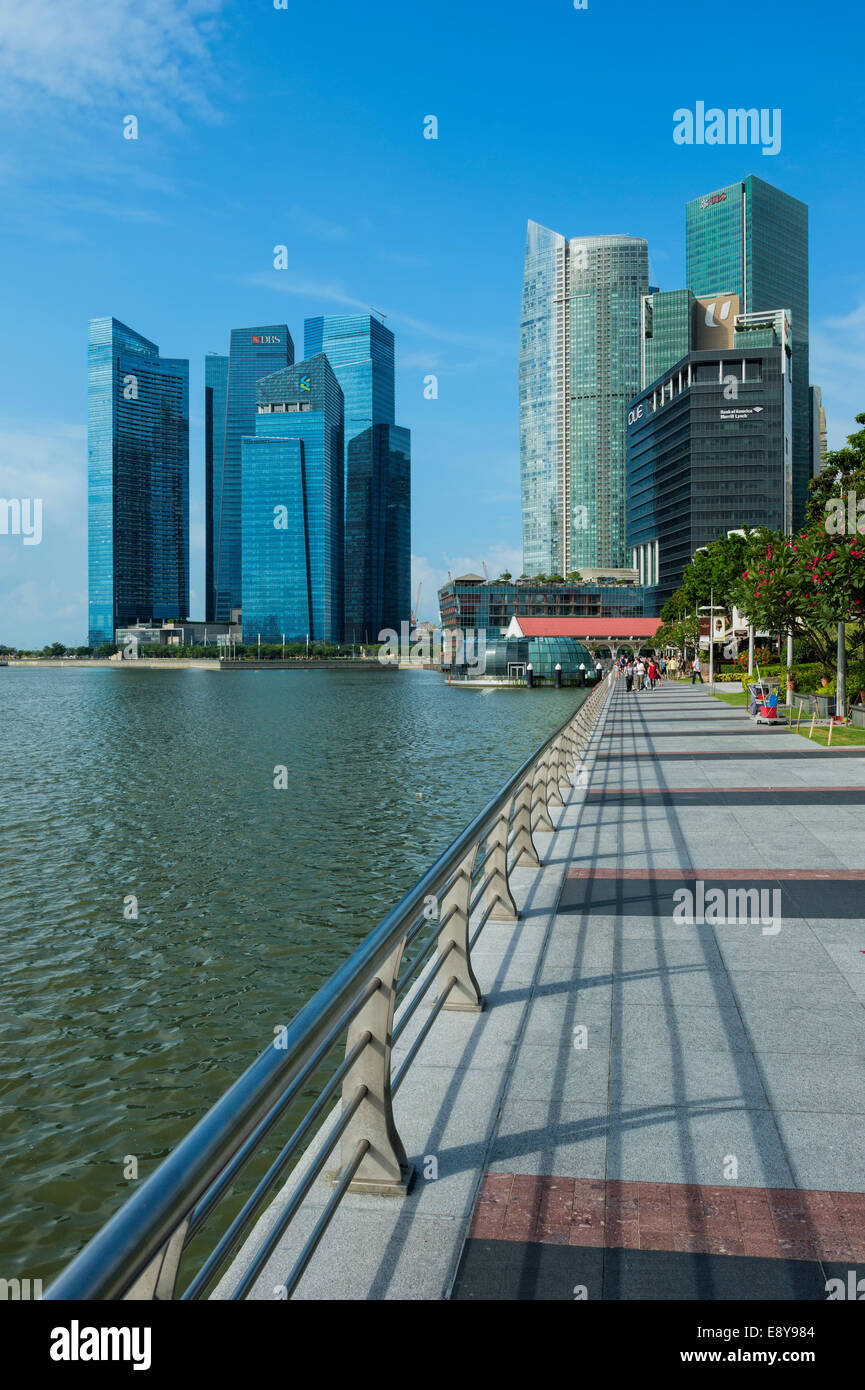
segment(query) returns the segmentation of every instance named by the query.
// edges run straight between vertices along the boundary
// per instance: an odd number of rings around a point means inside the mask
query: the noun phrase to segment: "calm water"
[[[582,691],[454,691],[435,673],[244,672],[16,669],[0,672],[3,756],[3,830],[0,842],[0,985],[2,1184],[0,1275],[49,1279],[131,1191],[122,1174],[124,1155],[136,1155],[144,1178],[326,978],[526,756],[576,706]],[[272,787],[277,763],[289,767],[289,789]],[[124,899],[137,897],[138,920],[124,920]]]

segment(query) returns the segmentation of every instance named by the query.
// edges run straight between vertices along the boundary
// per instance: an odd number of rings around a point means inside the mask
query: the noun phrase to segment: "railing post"
[[[518,921],[519,914],[509,889],[507,860],[510,829],[510,813],[513,802],[512,798],[506,804],[486,842],[487,856],[484,866],[486,880],[483,900],[485,907],[491,907],[490,920],[503,921]]]
[[[534,818],[533,829],[554,832],[554,827],[549,815],[546,792],[547,772],[550,756],[548,751],[536,763],[533,776],[532,793],[532,813]]]
[[[442,1010],[480,1012],[484,1006],[484,1000],[471,965],[469,938],[470,904],[472,892],[472,875],[477,849],[477,844],[461,863],[455,881],[442,897],[439,912],[439,921],[449,918],[442,929],[438,941],[439,966],[436,986],[439,997],[446,990],[451,979],[455,979]]]
[[[396,993],[395,989],[405,942],[404,938],[377,971],[379,987],[363,1006],[349,1026],[346,1047],[347,1055],[366,1031],[372,1035],[343,1080],[342,1099],[344,1109],[355,1097],[360,1086],[365,1087],[366,1094],[342,1136],[340,1150],[341,1160],[339,1174],[353,1159],[359,1140],[368,1140],[369,1146],[348,1191],[404,1196],[414,1175],[394,1123],[391,1092],[391,1041]]]
[[[175,1285],[187,1229],[189,1222],[187,1218],[180,1224],[154,1258],[124,1295],[121,1301],[172,1301],[175,1296]]]
[[[516,795],[514,805],[514,826],[516,833],[513,846],[513,867],[537,867],[541,864],[531,834],[532,828],[531,819],[533,778],[529,777],[522,785]]]
[[[560,736],[553,744],[550,753],[548,765],[545,791],[548,809],[551,805],[564,805],[558,785],[558,757],[561,744]]]
[[[571,739],[570,730],[567,729],[562,733],[557,765],[558,785],[563,797],[570,793],[571,785]]]

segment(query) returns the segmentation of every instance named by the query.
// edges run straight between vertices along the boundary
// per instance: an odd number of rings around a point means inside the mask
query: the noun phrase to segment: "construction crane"
[[[420,600],[422,588],[422,580],[418,585],[417,595],[414,608],[411,611],[411,621],[412,627],[417,627]]]

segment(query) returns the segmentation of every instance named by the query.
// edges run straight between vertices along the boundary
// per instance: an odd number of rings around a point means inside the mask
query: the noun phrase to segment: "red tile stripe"
[[[469,1233],[472,1238],[552,1244],[735,1255],[783,1259],[865,1261],[865,1193],[613,1181],[487,1173],[482,1180]]]
[[[753,868],[727,869],[718,868],[686,869],[667,868],[655,869],[613,869],[572,867],[567,870],[567,878],[610,880],[624,879],[635,880],[663,880],[676,881],[701,879],[743,881],[858,881],[865,880],[865,870],[803,869],[775,869]]]

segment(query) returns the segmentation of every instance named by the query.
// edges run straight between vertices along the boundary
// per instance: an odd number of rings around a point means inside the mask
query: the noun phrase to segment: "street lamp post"
[[[709,679],[710,689],[714,682],[714,639],[713,622],[715,609],[713,587],[710,591],[710,604],[708,609],[710,617],[709,648]],[[699,611],[703,612],[707,610],[705,604]],[[723,606],[719,606],[717,611],[724,612]],[[699,645],[699,635],[697,641]]]

